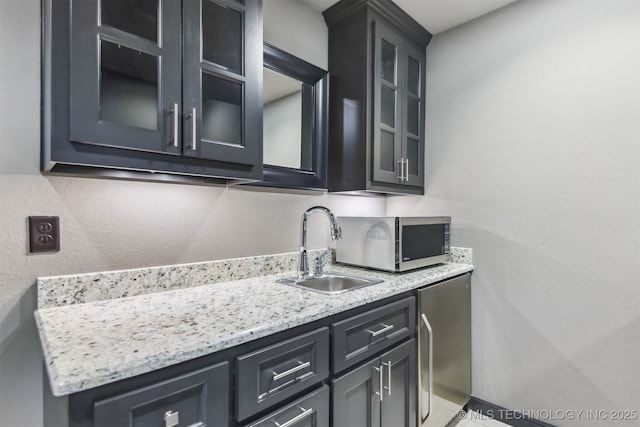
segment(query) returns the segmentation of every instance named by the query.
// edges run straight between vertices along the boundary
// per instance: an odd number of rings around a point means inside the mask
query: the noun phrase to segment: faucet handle
[[[326,258],[331,255],[332,252],[331,249],[327,249],[327,250],[316,258],[314,265],[314,276],[322,276],[324,263]]]

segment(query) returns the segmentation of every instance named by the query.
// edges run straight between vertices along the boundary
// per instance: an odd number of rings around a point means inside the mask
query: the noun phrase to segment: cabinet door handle
[[[400,176],[398,176],[396,177],[402,181],[403,179],[404,181],[404,160],[402,157],[398,162],[400,165]]]
[[[429,377],[428,386],[428,408],[426,414],[423,419],[423,422],[429,416],[432,405],[433,376],[433,334],[432,328],[425,314],[422,312],[421,317],[428,333],[428,343],[429,347],[428,356],[428,373]]]
[[[178,425],[179,423],[179,412],[174,412],[170,410],[164,413],[164,415],[165,427],[174,427]]]
[[[174,107],[171,111],[172,116],[173,114],[173,137],[172,142],[174,147],[178,148],[178,138],[179,116],[179,107],[178,103],[174,103]]]
[[[382,403],[384,398],[383,387],[384,389],[383,382],[383,369],[384,365],[380,365],[380,367],[373,367],[374,370],[378,372],[379,380],[379,391],[374,393],[379,396],[380,403],[381,401]]]
[[[372,331],[367,329],[367,333],[368,331],[371,335],[371,337],[375,337],[389,331],[394,328],[394,325],[393,324],[389,325],[386,325],[381,323],[381,324],[383,327],[383,328],[377,331]]]
[[[196,114],[197,112],[195,107],[193,107],[192,110],[191,114],[189,116],[192,121],[192,140],[191,147],[194,152],[197,148],[197,136],[196,131],[197,133],[196,122]]]
[[[273,372],[273,381],[276,381],[294,373],[304,369],[310,366],[310,361],[306,361],[308,362],[300,363],[299,365],[281,373],[279,373]]]
[[[390,361],[388,361],[386,365],[388,370],[387,374],[388,386],[384,388],[386,388],[388,392],[388,396],[391,396],[391,376],[392,362]],[[384,362],[383,365],[385,365]]]
[[[406,164],[405,169],[404,167],[405,176],[404,180],[407,181],[409,181],[409,159],[407,158],[403,160]]]
[[[300,406],[298,406],[299,409],[303,411],[303,412],[286,422],[282,424],[281,424],[274,420],[273,423],[278,427],[288,427],[294,424],[312,414],[314,410],[312,408],[306,409]]]

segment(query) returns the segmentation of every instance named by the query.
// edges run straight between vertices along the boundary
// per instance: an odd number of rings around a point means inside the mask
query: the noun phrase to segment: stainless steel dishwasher
[[[418,392],[419,412],[418,427],[441,427],[447,424],[470,399],[471,386],[471,299],[470,274],[466,274],[423,289],[418,292],[419,298],[418,320],[419,326],[419,371]]]

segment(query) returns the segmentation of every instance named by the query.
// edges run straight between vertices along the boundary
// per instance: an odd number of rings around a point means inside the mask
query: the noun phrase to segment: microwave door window
[[[442,255],[446,252],[445,245],[445,224],[433,224],[431,225],[406,225],[402,227],[402,261],[408,261]]]

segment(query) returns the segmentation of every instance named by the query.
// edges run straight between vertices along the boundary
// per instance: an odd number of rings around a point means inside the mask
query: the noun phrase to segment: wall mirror
[[[273,46],[265,43],[264,48],[263,113],[263,140],[264,180],[257,185],[287,188],[326,189],[327,183],[327,137],[328,115],[328,72]]]

